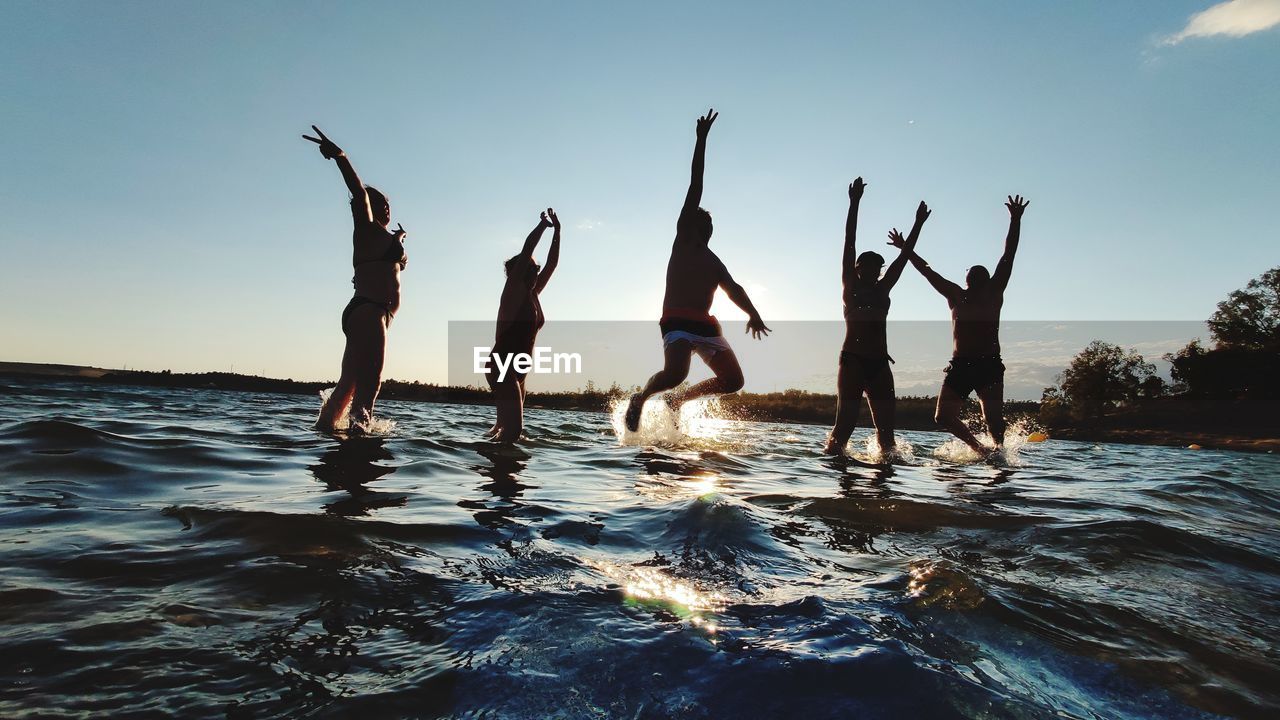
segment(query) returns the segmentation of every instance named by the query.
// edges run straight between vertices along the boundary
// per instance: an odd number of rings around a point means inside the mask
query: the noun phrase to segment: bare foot
[[[642,411],[643,410],[644,400],[640,394],[636,394],[631,397],[625,415],[625,426],[629,431],[634,432],[638,430]]]
[[[829,435],[823,450],[823,455],[842,456],[846,455],[846,449],[847,441],[843,443],[838,443],[834,438]]]

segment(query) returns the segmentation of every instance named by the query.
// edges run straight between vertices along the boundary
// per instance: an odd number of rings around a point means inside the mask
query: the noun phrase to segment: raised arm
[[[338,166],[349,191],[353,195],[352,211],[355,222],[373,222],[372,214],[367,195],[363,184],[343,150],[329,139],[314,124],[312,126],[318,137],[303,135],[303,138],[319,145],[319,150],[326,159],[333,159]]]
[[[755,339],[760,339],[762,335],[767,336],[770,330],[764,323],[755,307],[749,298],[744,288],[733,279],[724,265],[720,262],[721,276],[719,286],[724,290],[732,302],[749,315],[746,331],[751,333]]]
[[[1020,238],[1020,225],[1022,214],[1030,202],[1019,195],[1008,197],[1006,204],[1010,214],[1010,223],[1005,242],[1004,252],[996,267],[992,280],[1001,291],[1006,288],[1010,278],[1013,264]]]
[[[535,291],[540,293],[547,284],[558,265],[561,235],[561,225],[557,215],[552,208],[548,208],[546,214],[551,223],[553,230],[553,238],[546,262],[537,279],[535,286]]]
[[[691,169],[691,180],[681,214],[682,217],[700,206],[703,190],[703,181],[707,139],[711,126],[719,115],[713,109],[709,109],[708,113],[697,120],[696,129],[696,140]]]
[[[899,279],[907,261],[913,253],[923,225],[931,213],[925,202],[921,201],[917,209],[914,224],[907,238],[899,245],[902,249],[898,256],[890,265],[879,282],[881,286],[886,293],[890,291]],[[889,235],[892,245],[896,239],[902,241],[902,235],[894,228]]]
[[[902,238],[901,233],[890,232],[889,245],[904,249],[903,255],[907,255],[910,262],[926,279],[937,291],[951,302],[956,301],[963,293],[963,289],[956,284],[944,278],[930,267],[928,263],[919,256],[913,249],[909,251],[905,250],[906,240]]]
[[[856,247],[856,240],[857,218],[860,202],[866,185],[861,177],[857,177],[854,182],[849,185],[849,206],[845,228],[845,237],[842,264],[842,280],[846,285],[854,276],[854,268],[857,256]]]
[[[552,223],[548,216],[549,209],[541,213],[539,223],[527,236],[521,251],[520,256],[524,261],[530,261],[534,251],[542,236],[547,228],[552,226]]]

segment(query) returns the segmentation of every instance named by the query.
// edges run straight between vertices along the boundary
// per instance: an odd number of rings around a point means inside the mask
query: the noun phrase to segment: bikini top
[[[402,271],[407,264],[407,257],[403,243],[393,236],[390,243],[385,251],[380,256],[358,260],[353,256],[353,267],[375,262],[385,262],[396,263],[400,265]]]

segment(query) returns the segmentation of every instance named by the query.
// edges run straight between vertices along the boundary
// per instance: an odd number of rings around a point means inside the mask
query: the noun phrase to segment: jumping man
[[[1019,242],[1021,217],[1029,202],[1018,195],[1008,197],[1006,204],[1010,214],[1010,222],[1003,253],[992,275],[981,265],[972,266],[967,272],[965,289],[945,279],[911,250],[911,263],[947,301],[951,310],[953,329],[953,358],[946,370],[936,409],[935,420],[978,453],[985,456],[992,451],[981,444],[960,418],[963,401],[972,392],[976,391],[986,426],[997,449],[1003,444],[1006,426],[1003,416],[1003,382],[1005,369],[1000,356],[999,331],[1000,312]],[[899,237],[891,241],[897,248],[906,243]]]
[[[709,312],[717,288],[723,288],[731,300],[749,315],[747,330],[757,339],[770,332],[743,288],[731,276],[723,263],[708,247],[713,229],[711,214],[701,207],[707,135],[718,114],[711,110],[697,122],[690,184],[680,216],[667,270],[666,285],[660,329],[663,337],[665,362],[663,369],[651,377],[642,391],[631,397],[626,413],[626,428],[637,431],[644,403],[650,396],[678,386],[688,375],[692,354],[696,352],[716,375],[674,396],[668,396],[667,401],[675,409],[685,402],[703,396],[736,392],[744,383],[742,371],[732,349],[723,337],[719,323]]]

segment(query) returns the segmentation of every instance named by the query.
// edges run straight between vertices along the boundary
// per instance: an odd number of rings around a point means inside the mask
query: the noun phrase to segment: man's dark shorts
[[[949,387],[962,397],[966,397],[975,390],[981,391],[1003,381],[1005,368],[999,355],[979,357],[954,357],[945,370],[944,387]]]

